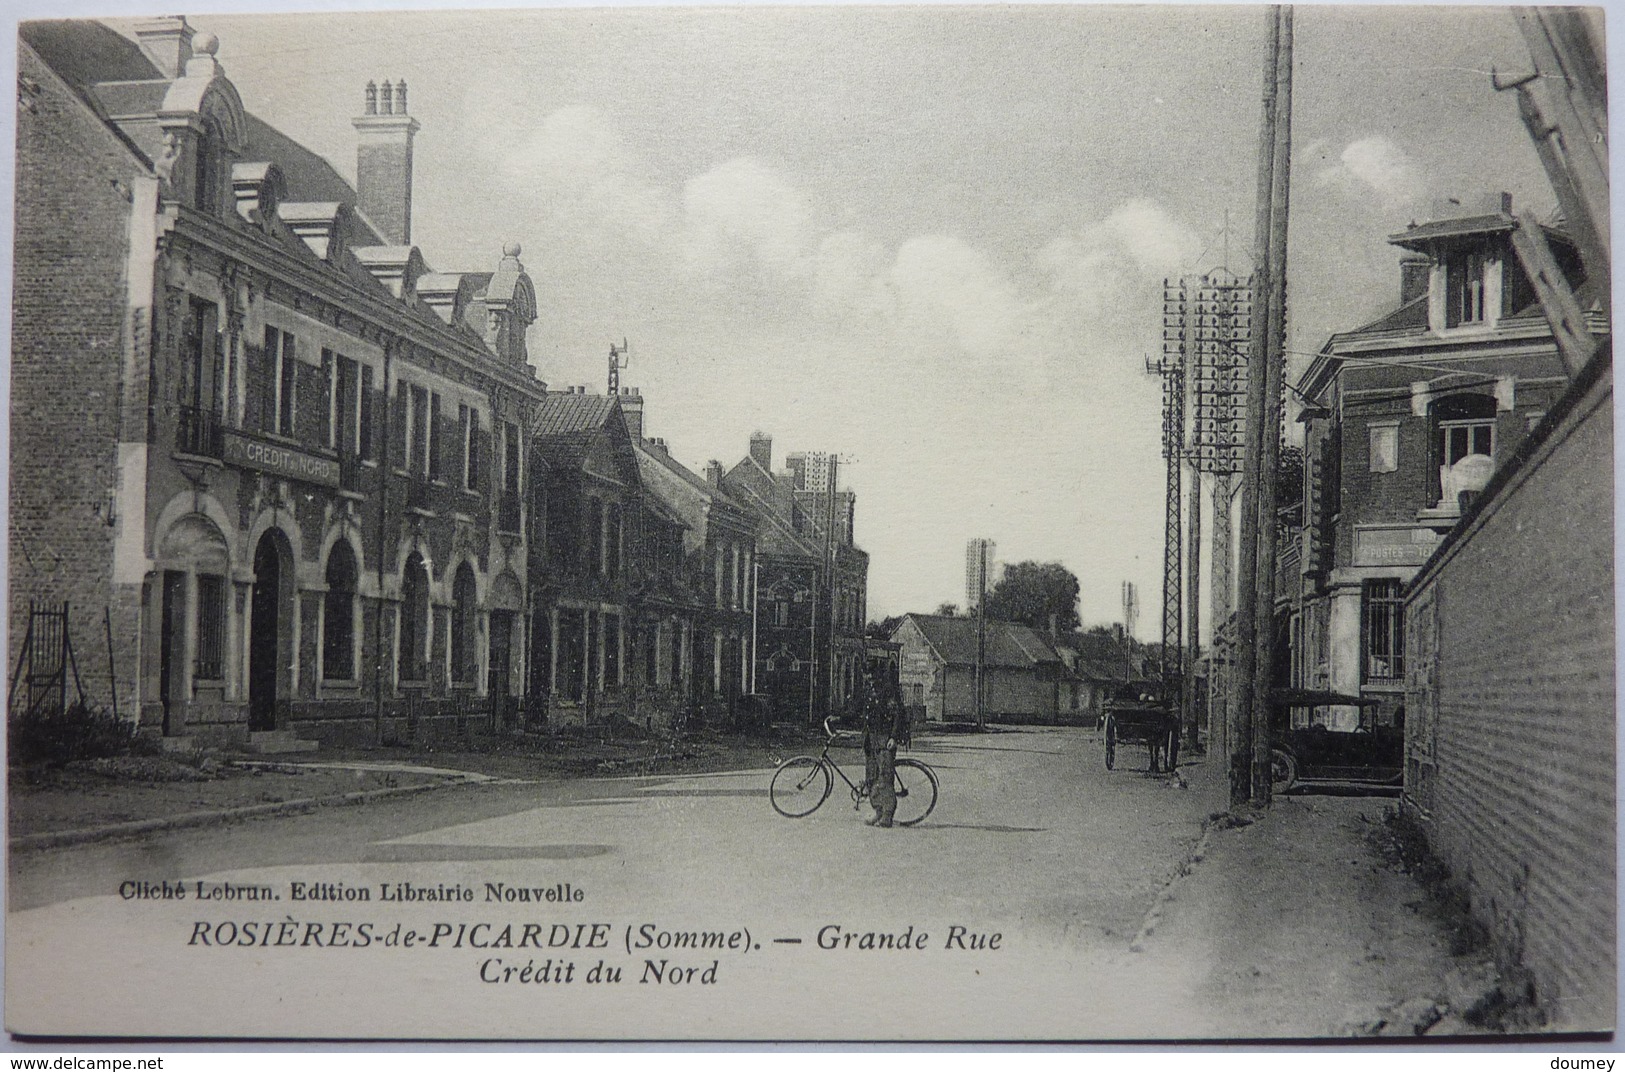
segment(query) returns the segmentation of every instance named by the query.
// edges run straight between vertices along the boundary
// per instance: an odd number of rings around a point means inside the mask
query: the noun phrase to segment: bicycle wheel
[[[922,762],[910,758],[896,761],[895,774],[897,805],[894,821],[897,825],[908,826],[919,823],[931,813],[937,800],[938,790],[938,780],[934,771]]]
[[[826,766],[819,760],[810,756],[798,756],[784,762],[775,773],[770,784],[770,798],[773,808],[784,816],[794,818],[804,817],[817,809],[829,796],[832,786],[832,778]]]

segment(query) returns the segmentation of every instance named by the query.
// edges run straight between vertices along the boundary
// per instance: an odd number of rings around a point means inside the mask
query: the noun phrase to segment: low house
[[[965,722],[977,719],[976,683],[979,648],[983,667],[985,715],[988,721],[1051,723],[1079,718],[1071,709],[1070,693],[1063,706],[1063,684],[1069,680],[1062,658],[1042,634],[1024,625],[992,620],[979,624],[976,619],[909,613],[895,629],[890,639],[899,645],[900,681],[906,703],[923,709],[927,722]]]

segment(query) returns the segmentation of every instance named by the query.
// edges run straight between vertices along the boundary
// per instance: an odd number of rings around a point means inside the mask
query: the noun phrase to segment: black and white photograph
[[[4,1026],[9,1049],[57,1039],[377,1042],[1307,1044],[1612,1048],[1618,1013],[1615,533],[1606,13],[1600,7],[959,4],[165,10],[32,4],[16,8],[9,324]]]

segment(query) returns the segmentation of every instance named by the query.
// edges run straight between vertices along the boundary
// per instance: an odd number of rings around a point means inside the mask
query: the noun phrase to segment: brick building
[[[531,545],[531,602],[534,612],[530,706],[533,717],[544,709],[553,725],[592,725],[613,716],[637,718],[633,660],[640,640],[633,632],[633,591],[649,567],[645,550],[643,497],[635,453],[618,397],[588,394],[582,386],[549,393],[536,409],[532,429],[533,515],[540,518]]]
[[[772,438],[759,432],[751,437],[748,456],[718,477],[721,488],[758,518],[757,547],[753,584],[755,591],[755,646],[754,691],[769,696],[781,718],[814,721],[849,707],[858,693],[863,665],[869,555],[855,544],[855,495],[838,485],[838,463],[829,454],[790,454],[785,471],[772,472]]]
[[[490,272],[434,273],[410,241],[413,135],[404,82],[357,85],[358,181],[353,189],[327,163],[251,115],[214,56],[217,41],[177,17],[142,21],[126,33],[96,22],[38,22],[21,26],[16,317],[13,336],[12,659],[16,661],[30,599],[67,600],[83,611],[76,632],[109,614],[119,706],[156,734],[245,742],[254,733],[324,739],[386,739],[516,692],[524,677],[526,436],[545,391],[526,358],[525,331],[537,316],[535,293],[512,244]],[[93,685],[108,668],[93,644],[81,644],[83,674]]]
[[[1404,701],[1404,589],[1472,501],[1562,395],[1569,379],[1533,288],[1510,244],[1515,225],[1509,198],[1502,194],[1468,215],[1458,205],[1439,219],[1412,225],[1388,240],[1403,250],[1398,308],[1374,322],[1332,337],[1298,380],[1297,393],[1305,400],[1304,493],[1300,511],[1286,525],[1277,560],[1277,633],[1285,655],[1279,666],[1283,683],[1377,697],[1383,703],[1362,717],[1391,725]],[[1359,730],[1361,708],[1327,708],[1314,716],[1332,729]],[[1562,232],[1547,228],[1547,238],[1567,271],[1578,275],[1577,259]],[[1589,328],[1599,335],[1606,329],[1595,315]]]
[[[681,642],[689,653],[679,672],[687,697],[716,722],[738,713],[739,698],[753,690],[752,664],[758,519],[722,488],[722,464],[712,461],[703,478],[676,460],[663,439],[645,437],[644,402],[636,388],[623,388],[621,402],[634,445],[645,495],[677,519],[682,531],[682,566],[672,590],[682,596],[668,601],[654,627],[670,637],[668,645]],[[666,660],[657,658],[651,666],[665,666]],[[663,678],[655,680],[656,687],[668,684]]]

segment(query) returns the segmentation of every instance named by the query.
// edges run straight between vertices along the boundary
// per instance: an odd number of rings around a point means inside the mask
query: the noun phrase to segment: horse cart
[[[1104,758],[1107,771],[1114,769],[1118,745],[1132,743],[1142,744],[1148,749],[1149,769],[1151,773],[1173,772],[1177,766],[1180,732],[1179,712],[1173,702],[1162,698],[1160,687],[1153,682],[1119,688],[1103,703],[1104,739]]]

